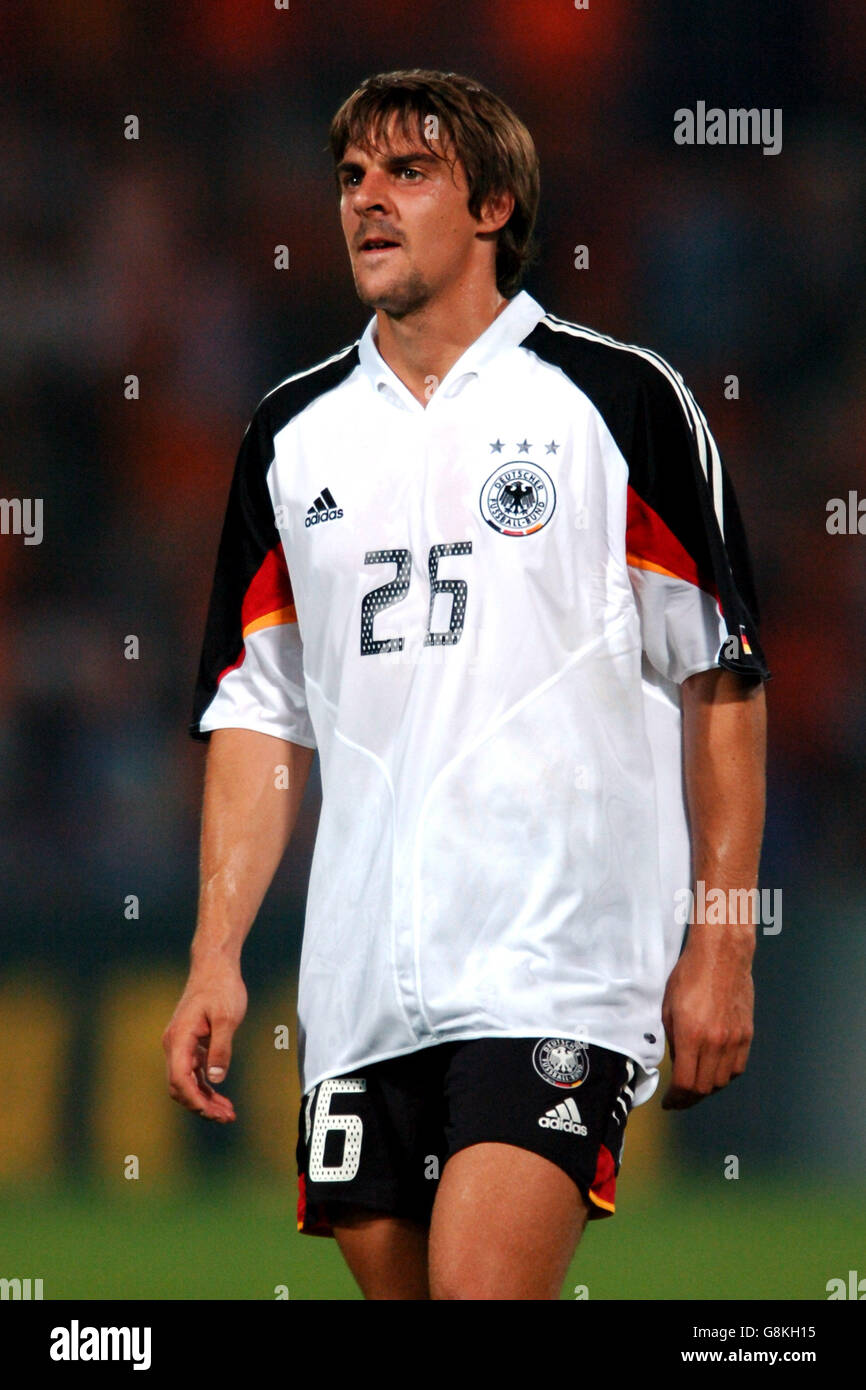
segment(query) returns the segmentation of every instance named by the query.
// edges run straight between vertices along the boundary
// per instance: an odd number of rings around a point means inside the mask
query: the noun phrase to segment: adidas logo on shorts
[[[577,1107],[573,1099],[569,1097],[540,1117],[538,1121],[538,1126],[586,1137],[588,1128],[583,1124]]]

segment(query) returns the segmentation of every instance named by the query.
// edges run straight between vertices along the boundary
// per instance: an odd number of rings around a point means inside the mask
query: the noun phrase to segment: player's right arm
[[[211,734],[206,766],[201,842],[199,908],[187,984],[163,1037],[170,1096],[180,1104],[222,1124],[237,1118],[231,1100],[213,1089],[225,1076],[231,1059],[232,1038],[246,1011],[247,997],[240,966],[241,948],[287,846],[295,824],[315,750],[262,732],[241,728],[219,728]]]

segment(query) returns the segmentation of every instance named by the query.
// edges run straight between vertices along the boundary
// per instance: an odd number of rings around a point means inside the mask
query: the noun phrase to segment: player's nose
[[[387,175],[385,171],[372,167],[366,170],[360,183],[352,193],[352,205],[354,210],[360,214],[375,209],[388,209],[391,205],[389,195]]]

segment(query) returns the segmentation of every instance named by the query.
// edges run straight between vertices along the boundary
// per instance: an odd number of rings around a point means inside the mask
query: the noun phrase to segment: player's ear
[[[479,222],[479,231],[490,233],[499,231],[508,221],[514,209],[515,203],[514,194],[509,190],[503,190],[497,193],[492,194],[486,199],[481,208]]]

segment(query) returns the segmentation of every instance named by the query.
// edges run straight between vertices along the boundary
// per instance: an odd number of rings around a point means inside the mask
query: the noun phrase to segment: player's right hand
[[[236,1115],[231,1100],[214,1089],[210,1083],[218,1084],[225,1079],[231,1058],[232,1036],[246,1014],[247,992],[239,970],[233,966],[191,974],[183,994],[162,1038],[166,1059],[169,1096],[180,1104],[206,1118],[225,1123],[236,1120]]]

